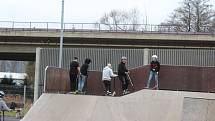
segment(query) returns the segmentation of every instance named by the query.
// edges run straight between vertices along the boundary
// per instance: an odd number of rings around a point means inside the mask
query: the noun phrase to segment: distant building
[[[27,74],[25,73],[18,73],[4,72],[0,72],[0,84],[4,78],[11,79],[14,81],[12,83],[18,86],[20,86],[24,85],[25,81],[27,78]]]

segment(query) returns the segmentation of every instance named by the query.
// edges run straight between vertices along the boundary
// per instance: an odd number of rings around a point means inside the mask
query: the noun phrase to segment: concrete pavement
[[[5,116],[4,121],[20,121],[20,119],[13,117],[6,117]],[[3,119],[0,120],[1,121],[3,121]]]
[[[215,121],[215,116],[211,115],[215,113],[215,110],[203,105],[210,105],[213,107],[214,104],[215,94],[211,93],[186,92],[176,91],[152,90],[142,90],[125,96],[119,97],[91,96],[87,95],[80,95],[58,94],[43,94],[33,106],[23,119],[20,121],[189,121],[201,121],[194,118],[197,114],[200,117],[207,117],[207,121]],[[199,108],[194,105],[201,104],[204,106]],[[201,111],[206,112],[210,112],[210,114],[200,113]],[[203,100],[197,100],[196,104],[191,101],[195,101],[200,98]],[[196,110],[196,112],[192,112],[192,110]]]

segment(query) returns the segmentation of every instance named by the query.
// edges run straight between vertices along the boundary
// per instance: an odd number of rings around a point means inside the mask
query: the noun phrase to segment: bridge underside
[[[143,39],[135,38],[128,38],[124,37],[121,38],[118,36],[111,38],[106,38],[101,36],[97,37],[76,37],[78,36],[73,37],[69,37],[65,36],[64,39],[64,43],[63,47],[65,48],[78,47],[83,48],[81,47],[88,48],[86,47],[101,48],[157,48],[194,48],[199,49],[197,48],[214,49],[215,47],[215,41],[198,39],[198,40],[191,39],[187,40],[177,40],[177,35],[175,40],[171,39],[153,39],[141,38]],[[29,61],[33,61],[35,60],[36,52],[36,48],[40,47],[43,48],[50,48],[55,47],[53,48],[59,47],[59,40],[60,40],[58,36],[51,37],[47,36],[40,36],[42,37],[36,36],[17,36],[11,35],[9,36],[0,36],[0,54],[2,55],[0,58],[2,60],[8,60]]]
[[[1,60],[8,60],[23,61],[35,61],[36,57],[36,54],[34,53],[4,53],[0,52],[0,56],[1,54],[0,59]]]
[[[122,47],[133,48],[146,48],[144,47],[153,48],[202,48],[210,48],[215,47],[215,41],[211,41],[199,40],[198,41],[192,40],[168,40],[144,39],[126,39],[120,38],[122,39],[104,38],[77,38],[79,37],[74,38],[68,37],[64,37],[64,45],[72,47],[72,46],[89,47],[119,47],[124,48]],[[57,47],[59,44],[59,37],[33,37],[13,36],[1,36],[0,39],[0,44],[13,44],[18,46],[19,45],[33,45],[39,47],[50,46]]]

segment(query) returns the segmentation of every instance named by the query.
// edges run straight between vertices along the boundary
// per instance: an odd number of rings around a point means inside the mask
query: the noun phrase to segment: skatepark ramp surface
[[[180,121],[215,121],[215,99],[209,99],[193,98],[185,98],[184,100],[183,109],[182,120]]]
[[[215,94],[213,93],[186,92],[180,91],[149,90],[145,89],[125,96],[119,97],[96,96],[84,95],[60,94],[47,94],[45,93],[37,100],[29,111],[21,121],[215,121],[215,116],[213,115],[215,112],[214,108],[208,108],[211,106],[215,107]],[[200,118],[199,120],[195,119],[195,116]],[[207,120],[203,120],[202,117],[206,117]]]

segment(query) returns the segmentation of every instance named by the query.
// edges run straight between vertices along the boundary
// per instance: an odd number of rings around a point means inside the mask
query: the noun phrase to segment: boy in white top
[[[3,99],[5,94],[3,91],[0,91],[0,111],[10,111],[12,110],[8,107]]]
[[[112,95],[111,92],[111,77],[115,77],[119,75],[114,74],[112,70],[111,64],[109,62],[107,65],[103,70],[102,76],[102,80],[105,86],[106,91],[106,95]]]

